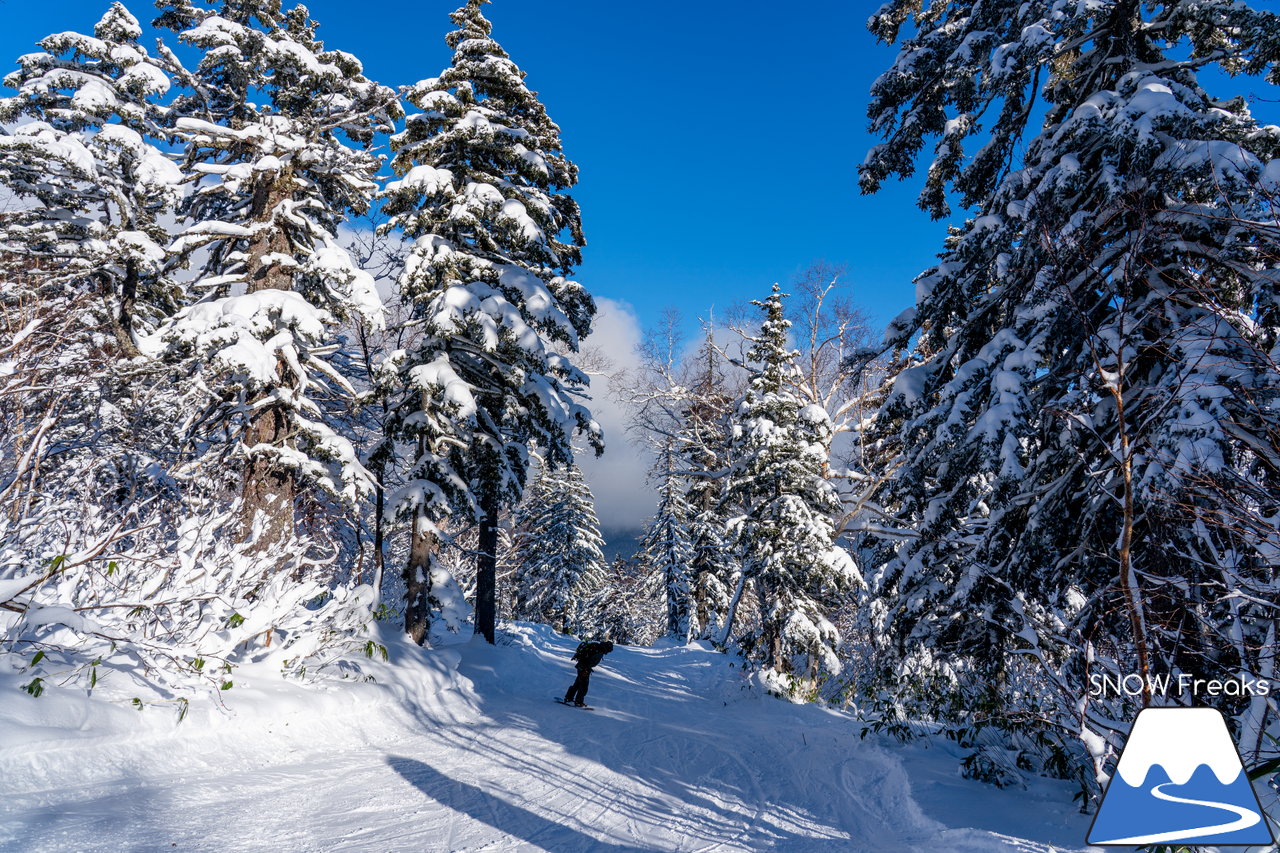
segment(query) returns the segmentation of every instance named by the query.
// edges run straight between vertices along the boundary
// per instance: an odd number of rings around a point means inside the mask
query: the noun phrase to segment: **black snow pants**
[[[591,672],[591,668],[578,668],[577,673],[577,678],[571,686],[565,696],[564,703],[584,704],[589,685],[589,679]]]

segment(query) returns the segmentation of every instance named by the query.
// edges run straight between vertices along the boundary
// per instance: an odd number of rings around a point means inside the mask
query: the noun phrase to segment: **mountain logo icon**
[[[1165,844],[1236,846],[1269,845],[1275,841],[1221,713],[1211,708],[1150,708],[1140,711],[1086,840],[1094,846]]]

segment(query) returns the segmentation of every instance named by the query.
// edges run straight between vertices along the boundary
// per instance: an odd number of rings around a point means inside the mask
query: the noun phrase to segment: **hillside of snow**
[[[149,706],[140,713],[102,684],[93,699],[51,691],[36,699],[12,689],[12,673],[0,679],[0,849],[7,851],[217,850],[612,851],[951,851],[956,852],[1082,850],[1089,817],[1077,814],[1068,786],[1047,781],[1028,791],[1001,790],[959,778],[956,757],[946,747],[859,738],[861,726],[845,714],[773,699],[748,686],[734,659],[700,646],[617,647],[592,678],[588,712],[555,704],[574,677],[570,660],[575,641],[538,625],[508,625],[495,647],[474,641],[426,653],[390,638],[392,660],[372,667],[377,682],[313,686],[285,683],[271,673],[239,673],[225,710],[196,707],[175,727],[175,715]]]

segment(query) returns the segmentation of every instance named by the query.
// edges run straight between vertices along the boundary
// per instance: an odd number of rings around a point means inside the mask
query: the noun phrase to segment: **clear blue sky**
[[[814,260],[848,265],[855,296],[882,324],[913,301],[912,277],[931,263],[945,229],[913,208],[914,185],[893,185],[875,197],[862,197],[856,187],[856,167],[870,141],[863,128],[868,87],[893,55],[862,28],[870,6],[839,0],[792,4],[746,0],[689,4],[672,0],[618,3],[595,0],[497,0],[485,8],[497,39],[522,69],[561,128],[566,152],[581,168],[577,191],[588,243],[578,277],[593,293],[631,303],[646,324],[672,304],[691,321],[709,308],[762,296],[774,280],[785,282]],[[307,4],[327,45],[357,54],[371,77],[394,86],[437,75],[451,58],[442,36],[452,28],[447,16],[461,0],[373,2],[318,0]],[[107,0],[60,0],[55,4],[0,0],[0,67],[5,73],[48,32],[70,29],[88,32],[108,6]],[[145,26],[155,14],[150,2],[124,1]]]

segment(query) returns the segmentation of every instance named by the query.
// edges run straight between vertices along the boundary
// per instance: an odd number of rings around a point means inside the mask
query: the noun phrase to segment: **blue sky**
[[[597,0],[498,0],[485,8],[496,37],[523,70],[561,128],[567,155],[581,167],[577,191],[588,243],[578,277],[593,293],[633,305],[642,324],[652,323],[665,306],[677,306],[691,324],[709,308],[763,296],[774,281],[786,282],[814,260],[847,265],[854,296],[883,324],[913,300],[912,278],[931,263],[945,229],[913,208],[914,186],[896,184],[874,197],[862,197],[856,187],[856,166],[871,140],[863,131],[868,85],[893,56],[862,28],[869,6],[844,0],[821,0],[801,5],[772,2],[699,3],[650,0],[640,3],[602,3]],[[370,76],[392,86],[439,74],[451,57],[442,37],[452,28],[447,16],[461,0],[353,3],[348,0],[318,0],[307,4],[327,45],[360,56]],[[55,5],[6,0],[0,40],[0,68],[9,71],[18,55],[37,49],[34,42],[55,29],[88,31],[109,5],[105,0],[61,0]],[[124,0],[144,25],[155,13],[150,3]]]

